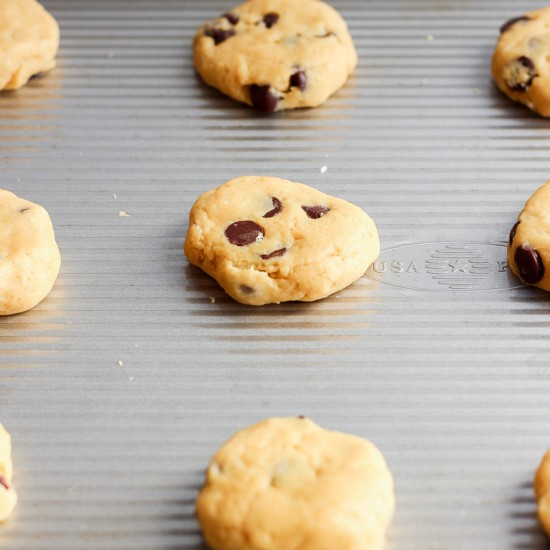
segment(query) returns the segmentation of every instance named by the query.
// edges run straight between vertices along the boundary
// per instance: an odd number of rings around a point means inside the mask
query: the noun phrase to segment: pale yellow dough
[[[200,196],[192,208],[184,249],[187,258],[217,280],[227,293],[242,304],[259,305],[295,300],[306,301],[318,300],[346,287],[362,276],[379,254],[380,244],[376,226],[370,217],[359,207],[342,199],[325,194],[311,187],[279,178],[259,176],[247,176],[234,179]],[[255,242],[244,246],[232,245],[225,232],[229,225],[249,220],[262,227],[265,234]],[[311,220],[302,207],[318,206],[330,209],[321,217]],[[282,211],[266,219],[265,214],[272,210],[274,197],[281,202]],[[269,258],[264,257],[284,249],[282,254]]]
[[[52,288],[60,270],[60,254],[55,239],[54,230],[49,215],[43,207],[20,198],[5,190],[0,190],[0,315],[8,315],[22,312],[32,308],[45,298]]]
[[[503,28],[495,49],[492,60],[492,74],[497,85],[508,97],[527,106],[534,111],[545,117],[550,117],[550,6],[518,16],[517,21],[511,20]]]
[[[392,476],[380,451],[370,442],[357,436],[325,430],[307,418],[271,418],[238,432],[214,455],[207,471],[206,482],[197,499],[196,512],[207,544],[215,550],[381,550],[385,544],[385,534],[394,512],[395,504]]]
[[[51,70],[56,64],[55,59],[59,44],[59,27],[55,19],[36,0],[0,0],[0,90],[15,90],[24,85],[33,75]]]
[[[542,460],[535,476],[534,483],[535,496],[537,501],[539,519],[546,533],[550,536],[550,450],[544,456]]]
[[[17,501],[17,495],[11,484],[12,483],[13,469],[11,447],[11,437],[0,423],[0,522],[6,520],[12,513]]]
[[[318,106],[345,84],[357,63],[357,57],[353,42],[345,22],[336,10],[319,0],[250,0],[227,11],[238,19],[236,25],[223,16],[205,23],[198,31],[194,40],[194,57],[196,69],[205,81],[225,94],[239,101],[252,105],[250,85],[272,86],[275,94],[280,98],[273,110]],[[300,69],[306,74],[307,84],[303,90],[290,84],[291,76]],[[236,33],[217,44],[210,34],[212,30]],[[269,28],[262,22],[266,14],[277,14],[278,20]]]

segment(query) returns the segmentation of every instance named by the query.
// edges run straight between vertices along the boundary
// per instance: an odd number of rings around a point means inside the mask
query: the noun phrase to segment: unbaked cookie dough
[[[358,62],[353,42],[345,22],[336,10],[319,0],[250,0],[201,26],[194,39],[194,57],[196,69],[206,82],[232,98],[250,105],[261,111],[270,112],[286,109],[318,106],[345,84]]]
[[[248,176],[234,179],[200,196],[191,209],[184,250],[188,260],[216,279],[228,294],[241,303],[255,305],[297,300],[304,301],[318,300],[346,287],[362,276],[379,254],[380,244],[376,226],[369,216],[358,207],[344,200],[330,196],[305,185],[274,177]]]
[[[52,288],[60,270],[60,254],[55,239],[54,230],[49,215],[43,207],[18,197],[10,192],[0,189],[0,315],[9,315],[29,310],[45,298]]]
[[[550,65],[548,61],[550,57],[550,6],[511,19],[502,25],[500,30],[501,34],[496,46],[492,61],[492,71],[494,80],[500,89],[510,98],[525,105],[546,118],[550,116]]]
[[[13,469],[11,447],[11,437],[0,423],[0,522],[5,521],[12,513],[17,501],[17,495],[11,484],[12,482]]]
[[[535,496],[537,501],[538,517],[546,533],[550,536],[550,450],[544,456],[536,473],[534,483]]]
[[[59,44],[59,27],[55,19],[36,0],[0,0],[0,90],[16,90],[25,84],[33,76],[50,70],[56,66],[55,58]]]
[[[207,544],[215,550],[379,550],[385,546],[385,535],[395,508],[392,476],[380,451],[369,441],[356,436],[323,429],[307,418],[271,418],[240,431],[219,449],[212,459],[207,471],[205,484],[197,499],[196,512]]]
[[[508,261],[511,271],[524,282],[536,286],[550,292],[550,220],[548,214],[550,210],[550,180],[534,192],[519,215],[518,221],[512,228],[509,236],[508,251]]]

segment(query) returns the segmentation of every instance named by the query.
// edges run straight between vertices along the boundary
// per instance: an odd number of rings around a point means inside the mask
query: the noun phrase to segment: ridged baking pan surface
[[[518,285],[506,268],[506,238],[527,197],[550,176],[550,122],[507,100],[490,81],[490,58],[502,22],[541,5],[511,0],[333,0],[349,23],[361,62],[347,86],[320,108],[262,116],[206,87],[193,72],[191,38],[200,23],[232,7],[219,0],[43,0],[63,29],[58,69],[17,92],[0,94],[0,186],[47,207],[55,225],[63,260],[60,278],[49,298],[29,313],[0,319],[0,420],[12,432],[19,504],[12,520],[0,527],[0,547],[12,550],[203,550],[193,503],[211,453],[237,429],[269,416],[306,415],[326,427],[366,436],[382,449],[395,476],[398,510],[389,535],[388,550],[541,550],[548,546],[535,517],[531,478],[543,452],[550,446],[550,301],[546,293]],[[383,251],[376,265],[356,284],[324,301],[254,308],[242,306],[226,297],[214,281],[187,263],[181,252],[189,210],[197,195],[237,175],[274,175],[305,183],[361,205],[378,224]]]

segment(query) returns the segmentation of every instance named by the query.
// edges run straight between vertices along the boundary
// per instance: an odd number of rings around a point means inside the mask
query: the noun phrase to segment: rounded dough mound
[[[217,280],[227,293],[242,304],[259,305],[295,300],[308,301],[318,300],[346,287],[362,276],[379,254],[380,244],[376,226],[370,217],[359,207],[344,200],[327,195],[309,186],[273,177],[247,176],[234,179],[200,196],[192,208],[184,249],[187,258]],[[261,227],[264,233],[245,245],[238,245],[231,242],[227,235],[228,226],[248,222]],[[273,214],[276,200],[280,202],[280,210]],[[314,208],[308,215],[304,208]]]
[[[496,46],[492,60],[492,74],[497,85],[508,97],[527,106],[534,111],[546,117],[550,117],[550,6],[514,18],[506,22],[501,28],[501,34]]]
[[[535,495],[537,502],[539,519],[546,533],[550,536],[550,450],[544,456],[535,476],[534,485]]]
[[[59,27],[55,19],[36,0],[0,0],[0,90],[14,90],[23,86],[34,75],[48,71],[56,66],[55,58],[59,44]]]
[[[508,261],[511,271],[524,282],[546,290],[550,292],[550,221],[548,215],[550,207],[550,180],[537,189],[527,202],[524,208],[518,217],[518,221],[513,227],[509,236],[508,251]]]
[[[47,296],[54,284],[60,269],[60,254],[55,239],[54,230],[49,215],[43,207],[20,198],[5,190],[0,190],[0,315],[8,315],[26,311],[34,307]]]
[[[198,31],[194,40],[194,57],[196,69],[206,82],[232,98],[266,111],[318,106],[342,86],[356,67],[357,57],[353,42],[345,22],[336,10],[319,0],[251,0],[230,10],[227,14],[204,24]],[[270,87],[267,99],[265,89],[254,94],[253,86]]]
[[[13,469],[11,447],[11,437],[0,423],[0,521],[6,520],[12,513],[17,501],[17,495],[11,484],[12,481]]]
[[[385,533],[395,510],[392,476],[380,451],[370,442],[357,436],[325,430],[307,418],[271,418],[238,432],[214,455],[208,468],[206,482],[197,499],[197,515],[207,544],[216,550],[381,550],[385,543]]]

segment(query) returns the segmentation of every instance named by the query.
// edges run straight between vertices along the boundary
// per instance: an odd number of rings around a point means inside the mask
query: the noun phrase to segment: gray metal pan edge
[[[490,82],[489,63],[500,23],[540,5],[532,1],[336,0],[332,3],[349,21],[361,62],[349,84],[321,108],[262,117],[205,87],[193,72],[189,43],[200,22],[231,7],[219,0],[44,0],[62,26],[59,69],[18,92],[0,95],[0,186],[44,205],[51,212],[63,257],[62,273],[50,297],[30,313],[0,320],[0,419],[13,435],[19,506],[12,520],[0,528],[0,547],[13,550],[201,550],[202,545],[192,506],[210,455],[233,431],[268,416],[305,414],[327,427],[366,436],[382,449],[395,476],[398,509],[389,537],[389,550],[541,550],[547,543],[536,521],[531,487],[534,470],[550,442],[549,296],[517,285],[505,271],[503,241],[528,195],[550,177],[550,123],[507,101]],[[189,209],[198,194],[234,176],[253,173],[278,175],[306,183],[359,204],[377,221],[384,251],[376,269],[343,292],[317,303],[248,308],[228,300],[214,282],[185,262],[181,251]],[[468,277],[471,254],[479,261],[477,277]]]

